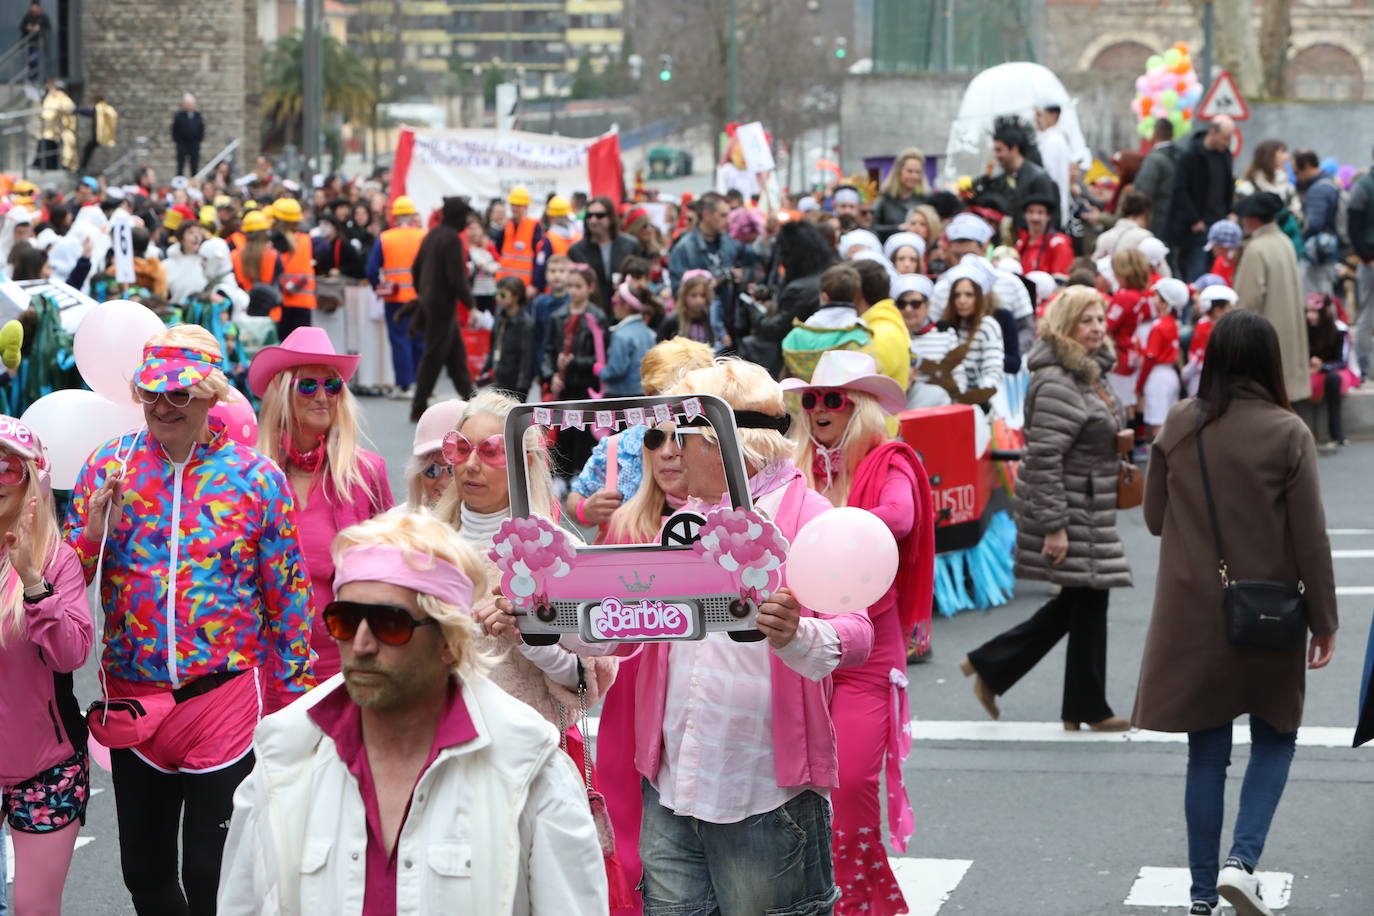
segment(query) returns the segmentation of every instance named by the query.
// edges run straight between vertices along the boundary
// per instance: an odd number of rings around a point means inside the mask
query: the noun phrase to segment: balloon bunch
[[[709,512],[700,531],[700,538],[692,545],[695,553],[737,577],[741,590],[751,597],[765,597],[776,588],[781,578],[781,568],[787,557],[788,543],[773,523],[753,510],[716,508]]]
[[[1146,73],[1135,80],[1136,95],[1131,104],[1132,111],[1138,119],[1137,130],[1141,138],[1150,139],[1157,119],[1168,119],[1173,126],[1175,137],[1182,137],[1191,127],[1204,90],[1194,69],[1187,42],[1178,42],[1162,54],[1153,55],[1148,58]]]
[[[576,548],[565,531],[541,516],[507,518],[501,524],[488,555],[502,573],[501,591],[519,607],[526,608],[542,603],[551,580],[568,575],[576,558]]]

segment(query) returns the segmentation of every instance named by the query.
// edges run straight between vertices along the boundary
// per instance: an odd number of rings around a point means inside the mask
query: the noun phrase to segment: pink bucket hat
[[[854,350],[829,350],[821,355],[809,382],[794,378],[786,379],[780,383],[784,391],[800,391],[808,389],[839,388],[862,392],[873,396],[886,413],[895,414],[906,409],[906,397],[900,385],[894,380],[878,372],[875,360],[871,355]]]
[[[37,433],[19,419],[0,414],[0,446],[34,462],[38,470],[40,483],[46,487],[50,487],[50,466],[45,449]]]
[[[346,384],[351,379],[359,365],[360,355],[337,354],[328,335],[323,329],[314,327],[301,327],[294,330],[280,345],[263,348],[253,359],[248,372],[249,387],[256,396],[262,397],[273,378],[281,372],[297,366],[312,365],[325,365],[337,370]]]

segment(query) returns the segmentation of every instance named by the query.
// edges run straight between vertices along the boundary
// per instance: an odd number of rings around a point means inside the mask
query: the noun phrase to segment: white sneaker
[[[392,400],[405,401],[412,400],[412,389],[408,387],[406,388],[394,387],[388,392],[387,397]]]
[[[1218,875],[1217,886],[1219,894],[1235,908],[1237,916],[1273,916],[1273,912],[1262,900],[1259,880],[1236,857],[1228,857]]]

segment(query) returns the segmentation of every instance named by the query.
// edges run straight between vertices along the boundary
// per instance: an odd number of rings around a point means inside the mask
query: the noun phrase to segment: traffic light
[[[672,78],[672,56],[665,54],[660,56],[660,62],[659,79],[664,82],[669,82]]]
[[[847,39],[843,37],[837,37],[835,40],[836,45],[834,53],[836,58],[843,60],[847,54]]]

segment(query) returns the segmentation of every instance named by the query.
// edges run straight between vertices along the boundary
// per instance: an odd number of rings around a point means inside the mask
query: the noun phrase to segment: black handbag
[[[1300,579],[1296,585],[1260,580],[1235,580],[1231,578],[1225,557],[1203,444],[1201,418],[1200,414],[1196,438],[1201,478],[1219,564],[1218,569],[1222,580],[1228,640],[1234,645],[1276,651],[1291,651],[1304,645],[1307,628],[1307,615],[1304,596],[1305,586]]]

